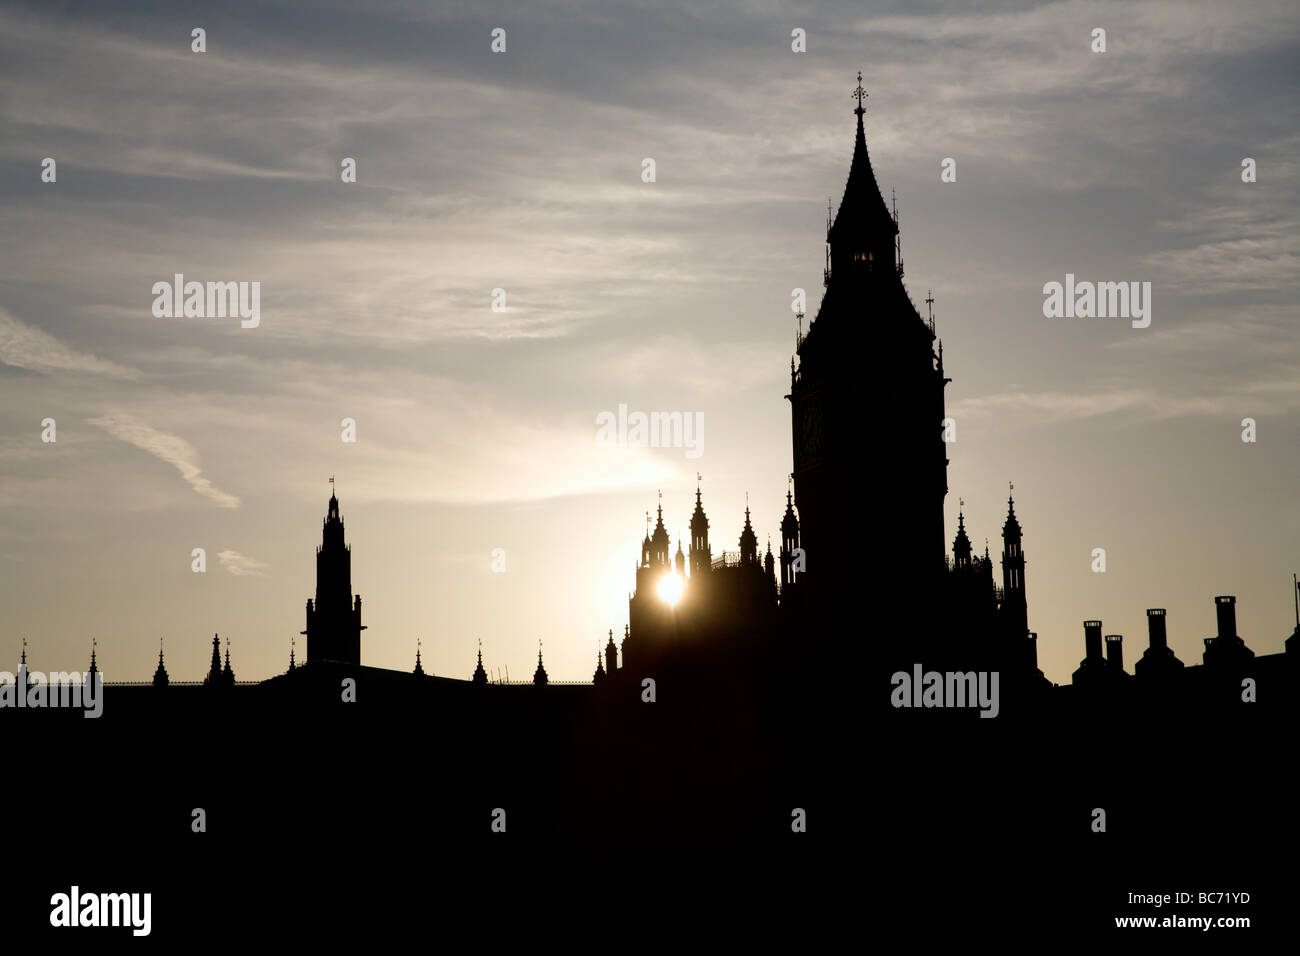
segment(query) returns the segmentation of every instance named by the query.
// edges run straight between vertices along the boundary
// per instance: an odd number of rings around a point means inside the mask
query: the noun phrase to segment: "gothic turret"
[[[212,653],[210,667],[209,671],[204,681],[205,685],[214,687],[220,686],[222,673],[220,650],[219,636],[214,633]]]
[[[745,566],[753,565],[757,566],[759,561],[756,535],[752,527],[750,517],[750,510],[747,503],[745,514],[745,521],[739,541],[741,564]]]
[[[959,526],[953,543],[953,564],[954,570],[967,571],[972,567],[971,557],[972,547],[964,525],[964,512],[959,510]]]
[[[481,650],[481,640],[479,640],[477,663],[471,679],[472,683],[484,686],[487,682],[487,677],[486,672],[483,666]]]
[[[417,652],[413,674],[424,677],[425,673],[422,666],[421,660],[420,643],[419,639],[417,639]]]
[[[674,559],[675,569],[678,576],[685,579],[686,575],[686,559],[681,544],[681,540],[679,536],[678,548]]]
[[[166,687],[169,683],[169,676],[164,665],[164,656],[161,639],[160,641],[160,649],[157,669],[153,676],[152,683],[154,687]]]
[[[228,637],[224,666],[219,679],[223,685],[229,687],[233,687],[235,683],[235,676],[231,667],[230,660],[230,642]]]
[[[1028,634],[1027,617],[1027,603],[1024,573],[1025,560],[1022,545],[1021,527],[1015,514],[1013,497],[1009,493],[1008,504],[1008,515],[1003,528],[1004,548],[1002,557],[1003,575],[1003,599],[1001,609],[1004,633],[1011,638],[1023,638]]]
[[[539,686],[548,684],[548,676],[543,665],[541,643],[539,642],[538,666],[533,677],[533,684]]]
[[[662,510],[662,495],[660,491],[660,503],[657,510],[658,514],[657,522],[653,533],[650,538],[650,564],[657,568],[670,568],[669,555],[669,536],[663,523]]]
[[[612,628],[609,632],[608,642],[605,647],[605,666],[607,674],[612,676],[617,669],[618,651],[612,636]]]
[[[690,573],[693,578],[708,571],[712,560],[708,537],[708,520],[702,507],[701,492],[697,483],[697,502],[690,521],[691,541],[689,559]]]
[[[356,665],[361,663],[360,638],[362,629],[360,596],[352,597],[350,574],[350,547],[346,544],[338,500],[332,492],[327,507],[327,514],[323,523],[322,544],[317,551],[317,582],[315,599],[307,601],[306,626],[308,664],[323,661],[336,661]]]

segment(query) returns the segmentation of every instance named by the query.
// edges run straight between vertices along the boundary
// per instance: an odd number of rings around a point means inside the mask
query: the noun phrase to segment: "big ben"
[[[932,321],[921,318],[904,285],[897,219],[885,203],[870,163],[864,132],[865,94],[858,74],[855,148],[843,198],[827,232],[828,257],[823,301],[807,333],[799,338],[790,389],[794,488],[806,558],[805,580],[823,608],[860,598],[862,582],[903,594],[929,592],[944,570],[943,502],[947,491],[944,434],[944,376]]]

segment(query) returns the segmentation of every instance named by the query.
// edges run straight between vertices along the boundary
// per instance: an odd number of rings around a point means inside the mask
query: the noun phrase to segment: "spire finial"
[[[26,637],[24,637],[22,643],[22,651],[20,663],[22,665],[26,665],[26,651],[28,642]]]
[[[862,85],[862,73],[859,69],[857,76],[858,84],[853,93],[859,104],[854,111],[856,115],[861,116],[865,111],[863,103],[868,94],[865,91]]]

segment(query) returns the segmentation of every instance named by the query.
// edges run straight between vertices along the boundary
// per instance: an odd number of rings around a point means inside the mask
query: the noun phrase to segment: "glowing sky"
[[[1214,629],[1213,595],[1237,594],[1240,633],[1257,653],[1277,652],[1291,628],[1300,445],[1300,349],[1296,338],[1297,9],[1293,3],[967,3],[952,15],[931,4],[568,4],[529,12],[491,4],[275,7],[226,2],[176,11],[170,4],[30,4],[0,11],[0,495],[1,667],[29,637],[34,668],[82,667],[93,635],[107,679],[148,679],[163,637],[172,679],[201,678],[214,632],[230,635],[237,676],[260,679],[284,668],[313,582],[330,474],[336,476],[365,623],[364,662],[410,669],[420,636],[426,671],[468,678],[479,636],[490,672],[529,677],[541,638],[552,679],[589,680],[607,628],[621,634],[645,517],[661,487],[671,535],[685,532],[699,470],[716,550],[735,549],[748,491],[761,545],[780,522],[790,458],[787,386],[795,286],[819,301],[826,197],[840,198],[852,150],[854,72],[865,70],[869,147],[882,188],[897,190],[909,289],[918,305],[933,288],[959,438],[950,451],[948,537],[962,496],[972,541],[997,551],[1009,479],[1025,533],[1029,617],[1046,675],[1061,683],[1083,655],[1083,618],[1125,635],[1129,663],[1145,644],[1145,607],[1167,606],[1171,647],[1191,664]],[[1153,323],[1044,319],[1042,285],[1070,272],[1088,280],[1153,282]],[[151,285],[178,273],[201,280],[260,281],[262,321],[153,318]],[[619,407],[704,413],[704,453],[599,446],[595,417]],[[888,460],[887,410],[860,408],[864,455]],[[851,513],[870,543],[871,499]],[[357,159],[358,183],[339,182],[342,158]],[[1092,548],[1107,548],[1108,573],[1090,572]],[[1241,183],[1241,158],[1257,160],[1258,183]],[[1258,442],[1241,442],[1241,418],[1257,419]],[[1095,26],[1108,30],[1107,53],[1088,49]],[[957,182],[940,183],[942,158],[957,159]],[[492,28],[507,30],[507,52],[489,52]],[[807,53],[790,52],[791,29],[807,30]],[[207,53],[190,52],[193,27],[207,30]],[[45,156],[57,159],[57,183],[39,181]],[[207,549],[207,573],[190,572],[194,547]],[[342,418],[357,420],[357,443],[340,441]],[[44,418],[57,420],[57,443],[40,442]],[[490,311],[492,289],[506,289],[506,312]],[[656,183],[640,180],[645,157],[656,159]]]

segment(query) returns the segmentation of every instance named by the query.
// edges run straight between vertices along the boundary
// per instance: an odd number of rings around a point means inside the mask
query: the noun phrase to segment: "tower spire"
[[[425,673],[422,667],[421,658],[421,640],[417,637],[417,651],[415,667],[412,673],[423,677]]]
[[[152,680],[153,686],[158,687],[168,686],[169,682],[169,677],[164,665],[164,659],[163,640],[160,636],[160,647],[158,665]]]
[[[542,642],[539,638],[539,643],[538,666],[535,672],[533,680],[534,685],[540,686],[548,683],[548,675],[543,666],[542,651]]]
[[[606,674],[612,677],[617,668],[617,660],[618,650],[613,637],[612,627],[608,635],[608,639],[605,650]]]
[[[866,92],[863,88],[859,71],[859,83],[853,94],[858,104],[854,111],[857,118],[854,150],[848,178],[838,212],[828,233],[828,241],[831,247],[831,273],[838,276],[844,269],[854,273],[897,274],[897,222],[883,198],[872,168],[865,140],[864,120]]]
[[[482,643],[481,638],[478,641],[478,655],[476,667],[471,679],[474,684],[487,684],[487,675],[482,662]]]

